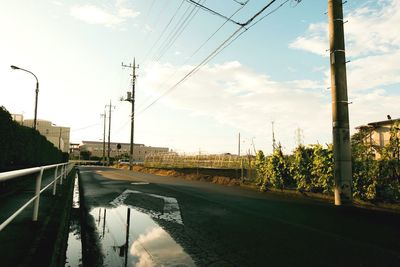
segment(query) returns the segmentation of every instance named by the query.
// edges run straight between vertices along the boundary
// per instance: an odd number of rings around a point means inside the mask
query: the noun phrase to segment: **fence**
[[[44,166],[12,171],[0,173],[0,182],[17,178],[23,176],[31,174],[36,174],[35,196],[28,201],[13,214],[0,225],[0,232],[16,217],[33,202],[34,202],[32,221],[37,221],[38,217],[40,198],[40,194],[52,185],[53,185],[53,195],[56,195],[57,180],[59,180],[60,186],[72,168],[73,164],[67,163],[62,163],[58,164]],[[42,177],[44,170],[53,169],[54,167],[54,180],[42,189],[41,188]]]
[[[239,156],[227,154],[217,155],[179,155],[175,153],[158,153],[156,154],[150,154],[145,158],[144,165],[146,167],[178,168],[204,168],[227,169],[250,169],[251,165],[252,157],[246,156]]]

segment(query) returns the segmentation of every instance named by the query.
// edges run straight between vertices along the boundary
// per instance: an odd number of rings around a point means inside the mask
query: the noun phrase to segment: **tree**
[[[93,154],[89,151],[85,150],[84,151],[80,151],[81,158],[84,160],[90,160],[91,154]]]
[[[361,128],[358,132],[353,135],[351,139],[352,150],[352,154],[353,180],[353,197],[358,198],[365,200],[375,200],[377,195],[376,188],[377,190],[379,171],[379,165],[375,158],[375,150],[372,145],[370,141],[371,130],[365,128]]]
[[[321,192],[327,194],[332,192],[334,181],[333,175],[334,171],[333,152],[333,145],[331,144],[327,145],[327,148],[323,148],[323,146],[319,144],[313,145],[312,168],[311,172],[312,178],[312,190],[316,192]]]
[[[263,151],[259,150],[258,149],[256,156],[254,165],[256,170],[256,182],[259,186],[261,182],[262,182],[265,177],[266,173],[266,159],[264,154]]]
[[[274,187],[281,190],[294,184],[291,175],[289,167],[287,163],[287,158],[283,154],[280,144],[277,149],[275,149],[274,153],[268,159],[267,164],[266,179],[263,185],[267,185],[269,183]]]
[[[297,190],[301,191],[311,191],[311,187],[312,185],[311,181],[312,177],[313,157],[313,150],[311,147],[307,147],[300,145],[295,149],[291,169],[292,174],[297,186]]]

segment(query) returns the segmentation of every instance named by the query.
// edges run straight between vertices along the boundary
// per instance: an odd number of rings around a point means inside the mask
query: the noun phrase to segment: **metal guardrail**
[[[34,204],[32,220],[37,222],[38,217],[40,198],[40,194],[52,185],[53,185],[53,195],[57,194],[56,193],[57,181],[58,179],[61,186],[64,178],[66,180],[67,174],[71,171],[73,164],[67,163],[56,164],[44,166],[12,171],[0,173],[0,182],[13,179],[30,174],[37,173],[36,179],[35,192],[35,196],[28,201],[6,220],[0,225],[0,232],[16,217],[26,208],[34,201]],[[41,188],[42,177],[44,170],[52,169],[55,168],[54,175],[54,180],[42,189]]]

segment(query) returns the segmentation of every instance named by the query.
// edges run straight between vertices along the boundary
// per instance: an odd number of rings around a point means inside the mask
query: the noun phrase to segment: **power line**
[[[246,2],[241,2],[236,0],[232,0],[235,2],[243,6],[247,4],[250,0],[244,1]]]
[[[199,10],[200,9],[196,8],[194,9],[193,9],[187,18],[178,30],[173,37],[173,38],[167,47],[165,47],[163,52],[157,59],[158,62],[166,53],[172,46],[184,31],[193,19],[197,14]],[[204,1],[205,3],[205,0]]]
[[[247,28],[245,26],[249,25],[252,21],[260,15],[277,0],[272,0],[258,12],[249,19],[244,23],[223,42],[200,63],[190,71],[182,78],[158,97],[152,102],[143,109],[138,112],[139,115],[148,109],[157,102],[163,97],[171,92],[175,89],[188,78],[199,70],[203,66],[206,64],[241,36],[242,34],[268,16],[275,12],[285,4],[291,0],[286,0],[280,5],[276,8],[252,24]]]
[[[156,25],[157,20],[161,17],[161,13],[163,13],[166,9],[167,5],[172,1],[165,1],[164,4],[156,17],[155,22],[154,20],[154,24],[153,22],[152,25]],[[150,29],[150,30],[148,34],[147,34],[145,39],[144,41],[145,43],[153,31],[153,29],[155,26],[154,27],[150,26],[149,25]],[[156,0],[153,0],[153,4],[154,2]],[[150,12],[150,9],[149,10]],[[146,19],[147,21],[147,18]]]
[[[196,2],[192,0],[185,0],[195,5],[208,12],[212,14],[223,18],[237,25],[241,26],[240,23],[237,22],[228,17],[209,8],[203,5],[198,2]]]
[[[153,49],[158,43],[163,36],[166,31],[178,13],[182,6],[185,1],[186,0],[182,0],[181,4],[179,6],[171,18],[162,31],[156,42],[153,44],[146,54],[143,60],[144,63],[146,59]]]
[[[183,62],[183,66],[185,64],[205,46],[225,25],[228,21],[229,20],[225,20],[225,22],[215,31],[209,36],[207,40],[202,43],[189,57]],[[174,70],[176,71],[171,75],[169,76],[170,78],[165,81],[161,86],[162,87],[173,77],[174,77],[178,70]],[[234,12],[230,17],[231,18],[235,15],[242,9],[243,9],[244,5],[243,5]],[[150,96],[144,100],[143,103],[147,102],[148,99],[151,98]],[[145,105],[141,105],[140,107],[144,106]],[[246,3],[247,4],[248,0]]]
[[[175,26],[168,36],[160,46],[157,52],[153,58],[153,60],[158,61],[161,59],[161,58],[166,52],[173,44],[176,40],[176,38],[175,37],[180,35],[182,29],[186,28],[187,24],[186,23],[190,18],[193,13],[196,9],[196,7],[191,8],[191,6],[189,5]]]
[[[180,84],[193,74],[198,71],[203,64],[207,63],[209,59],[212,59],[223,46],[236,35],[239,31],[243,29],[243,27],[240,27],[230,36],[218,47],[198,65],[190,71],[182,78],[176,83],[167,90],[157,98],[150,104],[143,109],[139,111],[139,114],[144,112],[145,111],[153,105],[160,99],[172,91]]]

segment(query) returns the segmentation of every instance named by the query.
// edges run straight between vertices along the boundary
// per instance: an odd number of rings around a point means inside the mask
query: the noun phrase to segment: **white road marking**
[[[167,197],[154,194],[149,194],[138,191],[132,190],[127,189],[120,195],[110,202],[110,204],[116,207],[123,204],[129,194],[143,194],[154,197],[159,198],[164,200],[163,213],[159,212],[147,210],[139,207],[133,207],[138,210],[146,213],[150,215],[151,217],[173,222],[184,225],[183,223],[178,202],[175,198],[171,197]]]
[[[146,182],[133,182],[130,184],[135,185],[147,185],[150,183]]]

